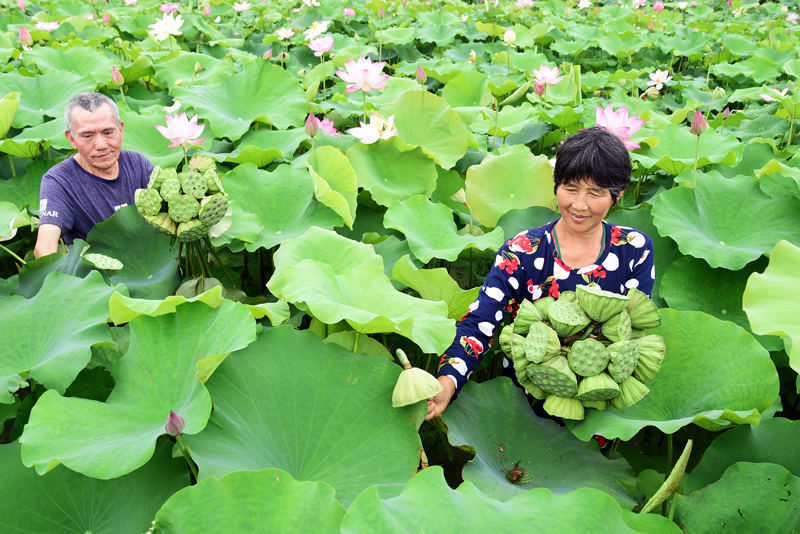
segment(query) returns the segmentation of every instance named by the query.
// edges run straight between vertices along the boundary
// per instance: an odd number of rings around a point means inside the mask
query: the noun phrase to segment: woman
[[[596,127],[583,130],[566,140],[558,150],[554,174],[556,198],[561,218],[542,227],[521,232],[502,247],[478,297],[457,327],[456,339],[441,358],[437,379],[444,388],[443,392],[428,400],[427,420],[442,413],[466,382],[491,344],[495,329],[515,306],[524,299],[533,301],[545,296],[557,298],[562,291],[574,291],[576,286],[593,283],[608,291],[623,293],[629,288],[636,288],[650,295],[654,283],[653,244],[648,236],[631,228],[615,226],[603,221],[611,207],[615,205],[630,180],[632,166],[626,147],[618,137],[601,128]],[[507,358],[503,363],[504,373],[516,382],[513,367]]]

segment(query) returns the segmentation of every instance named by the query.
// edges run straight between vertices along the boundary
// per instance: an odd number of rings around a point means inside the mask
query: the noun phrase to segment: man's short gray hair
[[[76,106],[91,112],[95,111],[104,104],[108,104],[111,109],[118,126],[121,126],[121,121],[116,103],[109,97],[96,92],[84,92],[76,95],[68,102],[65,108],[64,116],[67,130],[73,136],[72,121],[72,111]]]

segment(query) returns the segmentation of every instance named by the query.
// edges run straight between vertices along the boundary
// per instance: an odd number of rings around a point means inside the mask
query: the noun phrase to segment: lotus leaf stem
[[[696,152],[694,160],[693,171],[693,177],[692,188],[696,187],[696,175],[698,158],[699,154],[700,136],[701,135],[697,135]]]
[[[198,480],[198,473],[193,461],[187,449],[183,444],[179,434],[176,438],[177,443],[182,454],[186,460],[188,464],[196,483]]]
[[[672,434],[667,434],[667,451],[665,473],[665,483],[672,470],[673,444],[673,438]],[[662,516],[667,516],[667,504],[666,499],[662,504]]]
[[[1,244],[0,245],[0,249],[4,250],[6,252],[20,262],[21,262],[22,265],[26,265],[26,263],[23,259],[18,256],[13,252]]]
[[[209,250],[223,271],[231,285],[231,286],[235,288],[235,284],[232,279],[228,271],[225,267],[223,263],[220,259],[216,251],[212,245],[207,234],[204,239]]]

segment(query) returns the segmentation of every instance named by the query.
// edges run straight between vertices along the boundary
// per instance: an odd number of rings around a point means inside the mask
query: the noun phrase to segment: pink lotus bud
[[[124,78],[120,71],[118,70],[116,66],[112,66],[112,80],[115,85],[120,86],[124,83]]]
[[[660,12],[664,10],[664,2],[661,0],[656,0],[653,5],[653,10],[656,12]]]
[[[305,131],[310,137],[315,137],[319,130],[319,121],[313,114],[309,114],[305,123],[304,127]]]
[[[654,28],[654,24],[653,21],[650,21],[649,26],[648,24],[648,29],[651,30],[655,29]]]
[[[420,64],[416,72],[416,79],[420,84],[424,84],[427,80],[427,76]]]
[[[110,17],[109,13],[105,13],[103,16],[102,20],[103,24],[109,25],[110,23]]]
[[[344,8],[343,13],[345,17],[354,17],[356,14],[355,10],[352,8]]]
[[[377,17],[378,15],[378,19],[383,19],[385,16],[385,11],[383,7],[381,7],[378,12]]]
[[[697,6],[697,2],[696,0],[692,0],[692,2],[690,4],[691,7],[695,7]]]
[[[268,49],[263,55],[263,59],[267,60],[268,61],[272,59],[273,54],[272,49]]]
[[[205,16],[209,16],[210,14],[210,6],[207,5],[203,7],[202,11]]]
[[[732,7],[732,0],[727,0],[726,5],[728,7]]]
[[[405,7],[407,4],[407,0],[403,0],[402,3],[403,6]]]
[[[729,108],[730,107],[726,107],[722,113],[722,117],[724,121],[725,120],[730,116],[731,112]]]
[[[31,36],[30,32],[23,27],[20,27],[19,34],[18,36],[19,40],[23,45],[30,46],[33,44],[32,36]]]
[[[792,32],[790,27],[788,30],[787,28],[787,35],[791,35]]]
[[[26,6],[26,4],[24,0],[18,0],[17,3],[17,7],[24,10]]]
[[[178,415],[173,411],[170,412],[165,428],[166,432],[171,436],[175,437],[181,435],[185,426],[185,422],[183,418]]]
[[[534,90],[537,95],[541,96],[543,95],[545,91],[545,87],[546,87],[544,83],[536,83],[534,86]]]
[[[703,133],[708,129],[708,124],[705,118],[701,112],[697,110],[694,115],[691,122],[691,133],[699,136]]]

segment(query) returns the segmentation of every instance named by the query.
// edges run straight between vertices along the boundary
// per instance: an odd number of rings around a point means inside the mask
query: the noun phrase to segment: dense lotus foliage
[[[7,0],[0,8],[0,529],[3,533],[438,532],[660,532],[790,532],[800,528],[798,393],[800,364],[800,210],[798,6],[791,2],[528,0],[344,0],[194,1],[122,0],[59,1]],[[433,372],[505,239],[556,218],[551,159],[566,136],[597,124],[623,138],[634,162],[633,180],[607,219],[645,232],[656,242],[654,297],[664,321],[646,333],[663,336],[669,351],[658,374],[646,383],[651,393],[629,409],[593,410],[565,427],[534,415],[522,392],[500,375],[499,342],[443,417],[426,424],[424,402],[393,409],[391,395],[401,371],[394,354],[403,349],[415,366]],[[206,259],[201,280],[187,276],[185,250],[151,228],[131,204],[64,251],[34,260],[41,176],[71,153],[62,118],[65,103],[79,91],[100,91],[115,99],[125,126],[123,148],[141,152],[159,167],[181,169],[191,156],[211,158],[231,207],[195,252]],[[596,434],[611,442],[609,459],[599,451]]]

